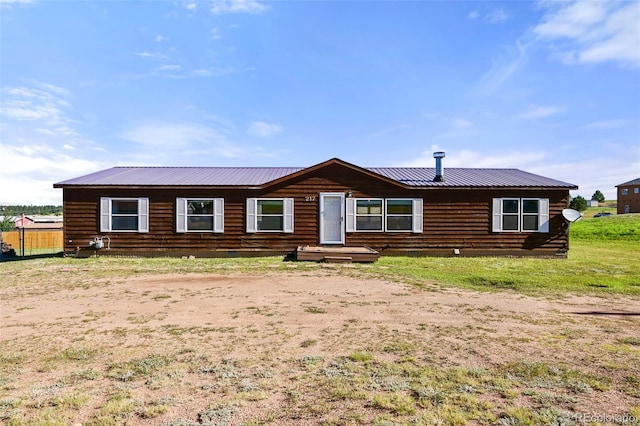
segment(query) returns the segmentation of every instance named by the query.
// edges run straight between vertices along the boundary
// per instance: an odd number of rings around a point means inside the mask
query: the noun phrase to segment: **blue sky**
[[[446,150],[445,167],[491,167],[518,168],[580,185],[576,193],[589,198],[597,188],[609,198],[615,198],[615,185],[640,176],[640,2],[581,1],[577,2],[294,1],[260,2],[254,0],[174,1],[56,1],[0,0],[0,204],[61,204],[62,190],[52,189],[52,183],[118,165],[213,166],[310,166],[334,157],[363,166],[434,166],[433,151]]]

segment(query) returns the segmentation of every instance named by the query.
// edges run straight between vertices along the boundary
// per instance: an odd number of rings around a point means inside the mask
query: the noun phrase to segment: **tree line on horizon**
[[[8,216],[19,216],[23,214],[28,215],[62,215],[63,211],[63,206],[49,205],[0,205],[0,215],[7,217]]]

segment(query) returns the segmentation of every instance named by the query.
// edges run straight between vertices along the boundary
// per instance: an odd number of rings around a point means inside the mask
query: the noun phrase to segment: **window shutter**
[[[219,233],[224,233],[224,199],[218,198],[213,200],[214,208],[214,224],[213,228],[214,232]]]
[[[138,201],[138,232],[145,233],[149,232],[149,198],[140,198]]]
[[[502,198],[493,198],[492,219],[492,232],[502,232]]]
[[[356,232],[355,226],[356,198],[346,198],[346,232]]]
[[[284,233],[294,233],[294,199],[290,198],[284,198]]]
[[[549,199],[539,199],[539,214],[538,223],[539,225],[538,232],[549,233]]]
[[[176,233],[185,233],[187,229],[187,217],[186,213],[187,207],[187,198],[176,198]]]
[[[246,208],[246,233],[256,233],[256,198],[248,198]]]
[[[100,232],[111,232],[111,199],[104,197],[100,199]]]
[[[411,230],[415,233],[423,233],[423,199],[413,199],[413,230]]]

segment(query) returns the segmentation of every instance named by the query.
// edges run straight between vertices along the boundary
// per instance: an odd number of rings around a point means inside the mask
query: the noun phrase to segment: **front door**
[[[345,199],[343,193],[320,193],[320,244],[344,244],[345,233],[344,216],[344,211]]]

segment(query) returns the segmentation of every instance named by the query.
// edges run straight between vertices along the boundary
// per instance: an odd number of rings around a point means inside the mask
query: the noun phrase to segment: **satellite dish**
[[[568,208],[562,210],[562,214],[565,219],[569,222],[571,223],[579,221],[583,216],[579,211],[572,209]]]

